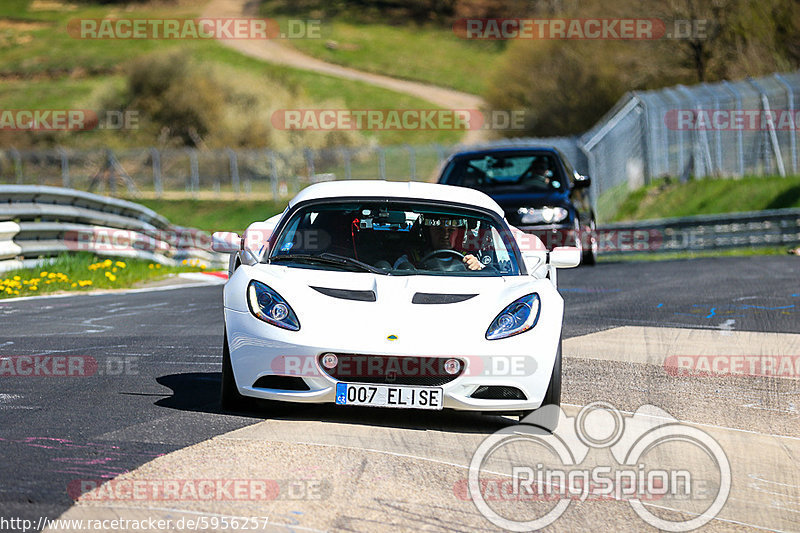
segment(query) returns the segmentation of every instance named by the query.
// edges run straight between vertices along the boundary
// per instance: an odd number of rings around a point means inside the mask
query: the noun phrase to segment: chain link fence
[[[744,81],[694,85],[626,94],[601,121],[580,137],[506,139],[477,146],[426,146],[346,147],[319,149],[302,148],[284,152],[260,149],[214,150],[177,149],[78,150],[62,149],[26,151],[0,146],[0,184],[61,186],[116,196],[137,197],[248,198],[287,199],[312,182],[341,179],[435,180],[444,159],[457,150],[516,145],[549,145],[561,149],[580,173],[590,175],[599,221],[606,221],[629,191],[660,177],[731,177],[798,173],[797,114],[800,107],[800,71]]]
[[[578,139],[579,146],[587,156],[589,173],[593,178],[594,195],[601,218],[615,212],[617,206],[629,191],[662,177],[670,176],[685,181],[691,177],[698,178],[709,177],[732,178],[753,176],[798,174],[797,134],[800,104],[800,75],[799,71],[743,81],[682,86],[652,91],[628,93],[597,125]]]

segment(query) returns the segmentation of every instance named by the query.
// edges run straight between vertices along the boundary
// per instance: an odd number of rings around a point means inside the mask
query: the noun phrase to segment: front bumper
[[[244,396],[272,400],[311,403],[334,403],[337,381],[321,368],[318,357],[325,353],[359,353],[380,356],[424,356],[444,359],[457,358],[464,363],[463,372],[450,382],[440,385],[443,391],[443,407],[458,410],[504,412],[534,409],[540,407],[550,381],[561,331],[561,316],[540,316],[539,323],[531,330],[519,335],[495,341],[473,342],[468,351],[438,348],[438,354],[420,353],[429,342],[387,350],[385,345],[372,345],[368,342],[350,343],[331,341],[324,343],[316,342],[325,335],[311,335],[303,331],[293,332],[274,327],[259,320],[249,313],[226,308],[225,317],[231,361],[238,390]],[[263,376],[294,376],[302,378],[309,390],[303,391],[272,389],[252,386]],[[479,387],[512,387],[520,390],[526,399],[488,399],[471,397]],[[358,352],[353,350],[354,343],[359,346]],[[343,378],[341,382],[355,382]],[[354,331],[350,339],[359,333]],[[339,335],[343,340],[348,335]]]

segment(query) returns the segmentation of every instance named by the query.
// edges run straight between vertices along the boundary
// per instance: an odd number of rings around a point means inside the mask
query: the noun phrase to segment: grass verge
[[[135,199],[136,202],[153,210],[165,217],[173,224],[200,229],[208,232],[221,231],[233,231],[241,233],[253,222],[262,221],[284,210],[287,202],[274,202],[267,200],[201,200],[187,199],[176,200],[154,199]]]
[[[743,248],[745,247],[722,250],[711,250],[707,251],[687,252],[649,253],[638,253],[626,255],[603,255],[601,252],[598,256],[598,262],[605,263],[610,263],[634,261],[659,261],[719,257],[743,257],[773,255],[787,255],[787,247]]]
[[[691,180],[683,184],[671,179],[662,179],[630,193],[619,205],[612,221],[641,220],[659,218],[681,217],[708,214],[717,214],[787,208],[800,207],[800,176],[784,177],[747,177],[740,179],[711,179]]]
[[[483,94],[487,88],[488,74],[505,49],[505,43],[498,41],[468,41],[457,36],[452,29],[433,26],[400,25],[384,23],[363,24],[339,20],[327,20],[321,24],[321,39],[290,39],[287,43],[302,52],[325,61],[369,72],[442,86],[477,95]],[[280,17],[276,17],[283,27],[287,22]]]
[[[141,282],[159,279],[180,272],[195,272],[205,270],[200,264],[175,267],[165,266],[147,261],[131,259],[103,259],[90,254],[63,254],[46,262],[36,269],[22,269],[6,272],[0,276],[0,299],[52,293],[66,291],[87,291],[93,289],[118,289],[131,287]]]

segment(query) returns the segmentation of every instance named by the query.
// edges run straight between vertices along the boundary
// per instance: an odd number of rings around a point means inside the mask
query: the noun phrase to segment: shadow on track
[[[307,404],[269,401],[254,399],[252,409],[234,412],[224,411],[219,404],[219,393],[221,381],[221,373],[211,372],[207,373],[186,373],[165,375],[155,379],[158,383],[173,390],[172,396],[155,401],[155,405],[178,410],[267,419],[302,420],[390,427],[405,429],[449,431],[464,433],[491,433],[506,426],[517,424],[516,420],[499,416],[450,410],[432,411],[409,409],[368,408],[338,406],[331,404]]]

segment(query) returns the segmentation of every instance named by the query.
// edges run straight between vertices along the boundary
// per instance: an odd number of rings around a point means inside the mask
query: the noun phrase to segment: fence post
[[[151,147],[149,150],[151,156],[152,164],[153,180],[154,190],[157,198],[161,198],[163,194],[163,188],[161,168],[160,152],[155,147]]]
[[[61,147],[56,149],[60,156],[61,164],[61,171],[62,185],[65,189],[70,187],[70,183],[69,164],[68,155],[65,149]]]
[[[308,182],[311,183],[313,182],[313,179],[316,173],[314,164],[313,151],[309,148],[304,148],[304,154],[305,156],[308,175]]]
[[[352,180],[351,169],[351,153],[349,148],[343,146],[342,151],[342,155],[344,164],[345,172],[345,180]]]
[[[596,166],[594,157],[590,150],[586,149],[585,145],[578,138],[577,146],[581,152],[585,155],[587,160],[588,174],[591,180],[590,185],[592,208],[593,212],[597,215],[597,199],[599,194],[598,189],[598,182],[597,177],[595,174]]]
[[[741,128],[737,128],[737,147],[738,169],[739,178],[744,176],[744,160],[743,137],[743,133]],[[736,111],[742,112],[742,101],[741,96],[735,86],[726,80],[723,80],[722,83],[725,88],[734,95],[734,98],[736,102]]]
[[[405,146],[409,153],[409,166],[410,180],[414,181],[416,178],[416,152],[414,148],[410,145],[406,144]]]
[[[377,147],[376,150],[378,154],[379,164],[379,177],[382,181],[386,179],[386,169],[385,150],[381,147]]]
[[[231,185],[233,189],[234,193],[238,194],[240,187],[240,180],[238,166],[238,162],[237,153],[233,150],[231,148],[227,148],[226,151],[228,155],[229,159],[229,164],[231,180]]]
[[[190,186],[191,194],[193,198],[197,198],[198,193],[199,189],[199,171],[197,154],[197,150],[193,148],[187,149],[189,157],[190,163]]]
[[[773,75],[777,81],[783,85],[786,90],[787,95],[788,109],[792,122],[791,127],[789,132],[790,136],[792,165],[792,173],[796,175],[797,173],[798,161],[797,149],[796,130],[798,126],[795,122],[794,101],[794,92],[791,86],[781,74],[777,73]]]
[[[440,145],[435,143],[434,147],[437,152],[438,158],[439,159],[438,164],[441,166],[444,162],[446,159],[446,152],[444,148]]]
[[[277,159],[274,151],[268,150],[269,154],[271,171],[271,181],[272,197],[274,202],[277,202],[279,198],[278,191],[278,178]]]
[[[17,184],[19,185],[23,184],[24,176],[23,178],[22,164],[21,153],[14,147],[9,148],[9,152],[14,160],[14,164],[15,178]]]
[[[786,177],[786,172],[775,128],[775,125],[771,115],[771,111],[769,101],[766,92],[756,79],[748,78],[748,82],[756,88],[761,96],[762,110],[767,118],[766,120],[769,138],[777,164],[779,173],[781,177]]]

